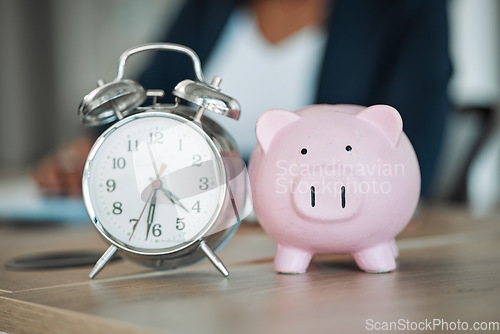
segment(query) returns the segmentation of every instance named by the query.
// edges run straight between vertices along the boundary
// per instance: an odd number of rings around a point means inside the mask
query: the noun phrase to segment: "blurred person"
[[[448,51],[448,30],[445,0],[239,0],[188,0],[162,41],[182,44],[192,48],[199,56],[208,81],[213,73],[222,76],[222,91],[238,99],[243,107],[240,121],[217,119],[234,138],[244,159],[248,158],[256,142],[254,132],[255,121],[261,113],[270,108],[280,108],[295,110],[310,104],[356,104],[360,105],[387,104],[396,108],[402,115],[405,131],[413,144],[419,160],[422,177],[422,196],[431,195],[433,176],[445,127],[449,104],[447,86],[452,71]],[[66,154],[73,162],[70,174],[63,165],[60,151],[50,156],[35,169],[34,176],[41,188],[52,194],[79,194],[84,161],[90,148],[91,139],[80,139],[61,150],[79,152],[79,156]],[[138,81],[147,89],[162,89],[168,94],[179,81],[193,76],[192,63],[184,55],[157,51]]]

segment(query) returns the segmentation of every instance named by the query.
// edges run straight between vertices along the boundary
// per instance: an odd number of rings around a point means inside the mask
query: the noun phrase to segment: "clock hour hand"
[[[175,205],[177,205],[183,209],[187,212],[190,211],[180,202],[179,198],[170,191],[166,189],[163,187],[161,187],[162,190],[169,200]]]
[[[147,226],[146,235],[146,239],[147,241],[148,237],[151,227],[153,223],[154,216],[156,205],[156,194],[158,189],[155,189],[152,196],[147,219]]]
[[[177,205],[183,209],[187,212],[189,212],[189,211],[180,201],[180,199],[169,190],[164,187],[162,182],[158,180],[154,180],[151,178],[149,179],[153,181],[153,187],[158,187],[155,189],[161,189],[162,191],[165,195],[172,203],[172,204]]]

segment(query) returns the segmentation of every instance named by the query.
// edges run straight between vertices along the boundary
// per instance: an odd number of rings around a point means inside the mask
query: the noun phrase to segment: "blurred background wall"
[[[46,154],[85,131],[77,117],[78,105],[83,96],[95,87],[97,79],[111,80],[116,74],[118,57],[125,49],[138,44],[157,40],[179,10],[183,0],[36,0],[0,0],[0,172],[29,169]],[[500,196],[500,136],[498,116],[500,96],[500,0],[449,0],[451,42],[450,49],[454,65],[454,76],[450,86],[450,95],[455,106],[445,144],[436,192],[439,198],[473,202],[480,206],[487,202],[497,203]],[[131,61],[132,72],[138,72],[147,60],[146,54]]]
[[[440,173],[438,177],[436,191],[439,198],[463,203],[467,202],[478,216],[485,214],[493,209],[500,201],[500,0],[448,0],[448,6],[450,33],[450,49],[454,70],[449,92],[454,108],[450,118],[448,131],[443,149]]]
[[[119,56],[126,49],[141,43],[156,40],[175,15],[183,0],[103,0],[36,0],[0,0],[0,171],[24,169],[30,167],[46,154],[84,131],[76,113],[80,100],[95,87],[97,79],[112,80],[116,74]],[[133,71],[139,71],[147,56],[142,56],[130,62]]]

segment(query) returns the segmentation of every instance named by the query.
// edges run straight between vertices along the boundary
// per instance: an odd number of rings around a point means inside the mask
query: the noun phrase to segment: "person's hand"
[[[33,176],[40,189],[50,195],[60,195],[81,196],[81,187],[83,170],[86,158],[92,146],[93,142],[90,138],[82,137],[62,147],[52,154],[44,159],[33,171]]]

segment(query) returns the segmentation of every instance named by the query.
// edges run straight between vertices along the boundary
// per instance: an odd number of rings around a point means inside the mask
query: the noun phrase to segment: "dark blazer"
[[[422,195],[428,195],[431,189],[432,179],[440,149],[449,106],[447,86],[451,73],[451,66],[448,50],[448,26],[445,0],[334,0],[332,14],[328,21],[328,40],[324,56],[315,103],[346,103],[363,105],[384,104],[392,105],[402,114],[404,130],[414,145],[420,164],[422,179]],[[185,44],[197,52],[203,64],[207,61],[232,11],[244,1],[238,0],[188,0],[163,41]],[[186,78],[194,78],[191,61],[183,55],[164,52],[158,52],[139,80],[147,88],[160,88],[169,93],[176,83]]]

